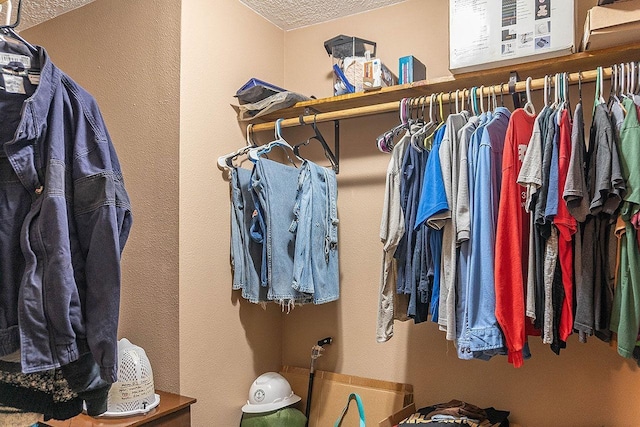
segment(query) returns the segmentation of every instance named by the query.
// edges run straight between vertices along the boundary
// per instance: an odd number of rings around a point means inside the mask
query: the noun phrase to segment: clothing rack
[[[297,117],[280,120],[280,127],[293,127],[307,124],[340,120],[398,111],[400,107],[401,101],[394,101],[322,113],[304,114]],[[579,80],[583,83],[596,81],[598,72],[594,70],[568,73],[568,80],[570,85],[578,84]],[[478,88],[478,96],[506,95],[510,94],[508,84],[497,84],[499,85],[487,86]],[[274,130],[276,121],[253,124],[252,131],[257,132],[269,130]],[[530,90],[540,90],[545,88],[545,77],[530,80]],[[455,102],[455,91],[444,93],[437,102],[447,103]],[[526,80],[515,83],[515,92],[523,92],[526,88]],[[603,67],[603,78],[610,78],[612,71],[612,67]],[[423,98],[420,105],[429,105],[431,101],[429,97]],[[412,100],[417,101],[421,97],[416,97]],[[469,92],[469,88],[464,90]]]

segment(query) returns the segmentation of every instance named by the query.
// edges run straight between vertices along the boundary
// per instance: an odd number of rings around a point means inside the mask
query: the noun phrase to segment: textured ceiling
[[[319,23],[401,2],[405,0],[326,0],[322,1],[316,0],[239,0],[265,18],[283,30],[289,30]],[[95,0],[23,0],[21,23],[17,30],[23,30],[94,1]],[[17,0],[12,0],[16,4]]]
[[[239,0],[243,3],[283,30],[289,30],[323,22],[402,2],[403,0],[282,0]]]
[[[45,21],[94,1],[95,0],[22,0],[21,23],[17,30],[22,30],[36,25]],[[13,4],[17,4],[17,0],[13,0]]]

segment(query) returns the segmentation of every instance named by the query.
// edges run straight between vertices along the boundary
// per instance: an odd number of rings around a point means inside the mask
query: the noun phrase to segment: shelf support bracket
[[[339,159],[340,139],[340,121],[338,120],[334,120],[334,146],[335,168],[335,173],[338,174],[339,172],[339,163],[340,157]]]
[[[509,81],[508,86],[509,84],[509,92],[512,96],[514,106],[514,110],[523,106],[526,102],[526,94],[522,92],[515,92],[515,84],[519,81],[519,76],[517,71],[512,71],[510,74]]]

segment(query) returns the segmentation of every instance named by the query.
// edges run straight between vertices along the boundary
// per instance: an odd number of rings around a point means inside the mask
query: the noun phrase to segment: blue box
[[[399,59],[399,65],[398,82],[399,84],[412,83],[416,81],[425,80],[426,78],[426,66],[413,56],[405,56],[400,58]]]

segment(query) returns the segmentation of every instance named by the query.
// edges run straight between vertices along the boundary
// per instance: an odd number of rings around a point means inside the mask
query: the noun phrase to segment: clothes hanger
[[[582,75],[581,71],[578,71],[578,87],[579,101],[578,101],[581,105],[582,101]]]
[[[483,97],[484,85],[481,85],[479,89],[479,96],[480,110],[483,115],[486,112],[484,108],[484,102]]]
[[[406,108],[407,98],[403,98],[399,104],[399,112],[400,124],[378,136],[376,139],[376,145],[379,151],[386,153],[390,153],[392,151],[395,144],[393,142],[396,137],[403,133],[406,128],[407,123],[406,118]]]
[[[636,79],[636,66],[635,62],[632,62],[628,64],[629,72],[629,77],[628,82],[629,80],[627,95],[628,93],[628,97],[632,98],[633,96],[636,84],[635,77]]]
[[[596,80],[594,97],[593,110],[594,113],[597,106],[598,105],[605,102],[602,95],[603,89],[603,70],[600,65],[596,70]]]
[[[554,101],[552,105],[555,108],[557,108],[559,104],[560,100],[560,81],[559,73],[554,74]]]
[[[500,103],[503,108],[504,106],[503,91],[503,87],[504,83],[500,83]]]
[[[559,110],[563,110],[565,108],[564,87],[564,74],[562,73],[558,73],[558,96]],[[559,120],[559,114],[557,117],[558,117]]]
[[[569,73],[565,72],[563,73],[564,91],[564,96],[566,105],[566,109],[568,110],[570,116],[572,115],[571,110],[570,93],[569,89],[570,81],[570,77]]]
[[[327,143],[324,137],[317,126],[316,117],[317,119],[317,114],[315,114],[311,126],[314,131],[314,135],[303,142],[294,146],[293,147],[294,154],[299,158],[303,158],[299,153],[299,148],[304,145],[308,145],[310,141],[314,139],[318,141],[323,148],[325,156],[330,163],[333,170],[337,173],[338,169],[338,161],[335,156],[333,152]]]
[[[437,102],[441,120],[438,123],[437,118],[437,111],[436,115],[435,129],[434,127],[431,132],[425,139],[423,144],[429,151],[432,146],[433,138],[435,137],[435,133],[445,124],[443,112],[443,101],[442,99],[444,94],[441,91],[436,97]]]
[[[0,31],[1,33],[18,41],[27,47],[32,55],[38,54],[36,47],[27,41],[16,32],[15,29],[20,23],[22,6],[22,0],[19,0],[16,8],[16,18],[14,22],[11,22],[11,18],[13,14],[13,0],[0,0],[0,11],[5,5],[7,8],[5,25],[0,25]]]
[[[4,7],[5,3],[7,7],[7,11],[5,13],[5,22],[4,26],[8,27],[11,26],[11,18],[13,10],[12,4],[12,0],[0,0],[0,13]]]
[[[246,136],[246,140],[247,144],[243,147],[239,149],[234,152],[218,157],[217,164],[219,169],[224,170],[229,170],[232,168],[238,167],[234,163],[235,159],[249,152],[250,149],[257,147],[253,141],[251,137],[253,124],[249,124],[247,127]]]
[[[610,87],[610,91],[609,95],[608,106],[610,107],[617,102],[619,102],[619,99],[617,95],[618,75],[618,70],[617,65],[611,65]],[[580,80],[579,83],[580,86]]]
[[[419,142],[422,140],[422,136],[431,128],[432,124],[431,117],[429,122],[426,122],[424,117],[425,107],[427,95],[419,97],[419,101],[421,105],[422,119],[419,129],[411,135],[411,138],[410,142],[411,146],[419,152],[423,152],[423,148],[421,147]],[[431,103],[430,105],[430,117],[431,115]]]
[[[524,107],[523,108],[525,111],[531,115],[535,115],[536,113],[535,107],[532,102],[531,97],[531,87],[532,77],[528,76],[526,80],[526,94],[527,102],[526,102]]]
[[[274,128],[275,140],[268,143],[262,146],[251,148],[248,152],[249,159],[255,163],[259,160],[259,157],[268,154],[275,147],[283,148],[289,162],[294,166],[296,165],[292,158],[289,155],[286,149],[287,148],[293,152],[293,147],[282,137],[281,130],[281,124],[284,119],[281,118],[276,121]],[[301,162],[305,160],[296,155],[295,157]]]
[[[461,91],[461,111],[465,111],[466,110],[465,99],[465,94],[468,90],[469,89],[465,88]]]
[[[495,86],[492,85],[490,88],[491,99],[492,105],[492,110],[494,110],[494,111],[498,108],[497,101]]]

